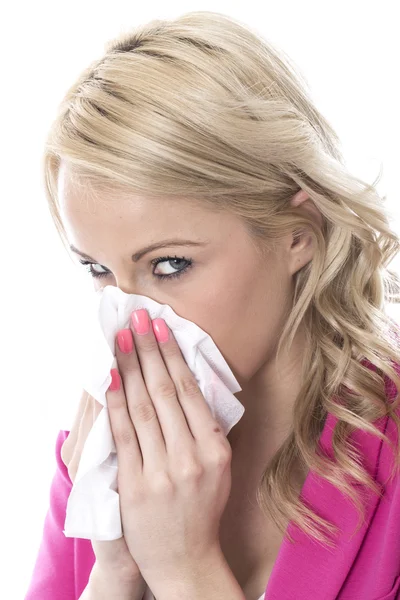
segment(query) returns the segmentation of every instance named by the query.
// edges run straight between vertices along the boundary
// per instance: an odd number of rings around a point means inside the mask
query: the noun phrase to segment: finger
[[[193,437],[186,421],[185,415],[180,405],[176,389],[159,349],[159,345],[154,333],[151,321],[145,308],[143,311],[133,311],[131,321],[135,344],[145,383],[156,410],[160,422],[166,445],[168,440],[179,437],[182,445],[193,444]],[[135,312],[140,312],[143,320],[146,324],[145,328],[140,324],[141,334],[136,329]]]
[[[142,454],[143,467],[158,470],[166,465],[166,447],[163,434],[156,410],[145,383],[135,346],[132,329],[126,329],[117,333],[117,338],[115,342],[115,353],[124,388],[129,416],[135,430]],[[120,348],[121,339],[124,352]]]
[[[175,438],[179,438],[181,445],[187,448],[193,444],[193,437],[189,428],[183,411],[180,405],[176,390],[160,351],[158,342],[155,336],[148,313],[144,308],[143,311],[133,311],[131,321],[135,345],[144,381],[151,399],[156,411],[167,449],[167,438],[169,440],[168,445]],[[135,315],[139,312],[146,326],[136,327]]]
[[[211,410],[204,397],[199,387],[196,379],[186,362],[183,356],[180,348],[172,332],[163,319],[154,319],[153,326],[158,333],[165,339],[168,333],[168,339],[163,342],[159,342],[159,349],[177,392],[179,402],[193,436],[196,440],[205,439],[210,439],[210,433],[217,435],[224,435],[222,430],[212,414]]]
[[[135,430],[129,414],[122,380],[117,369],[111,369],[112,381],[110,386],[106,392],[107,406],[109,413],[110,424],[117,452],[118,463],[121,468],[128,471],[132,470],[137,473],[142,473],[143,463],[141,452]]]

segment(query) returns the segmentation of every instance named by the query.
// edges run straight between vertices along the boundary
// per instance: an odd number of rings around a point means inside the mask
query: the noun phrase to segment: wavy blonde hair
[[[171,20],[154,20],[119,36],[105,45],[104,55],[85,69],[66,94],[48,134],[44,155],[45,190],[54,222],[64,243],[68,246],[57,199],[57,177],[62,159],[80,184],[107,191],[119,188],[140,194],[182,197],[182,201],[201,200],[216,210],[228,210],[243,219],[261,252],[273,251],[277,240],[290,233],[309,229],[316,241],[315,258],[295,274],[293,304],[280,338],[277,353],[290,346],[300,324],[304,324],[308,342],[304,351],[302,387],[295,402],[292,431],[265,469],[257,491],[257,503],[284,533],[288,519],[313,537],[332,546],[327,533],[337,532],[337,528],[311,511],[293,492],[290,477],[296,463],[313,470],[351,498],[361,517],[365,510],[346,474],[382,496],[382,489],[362,467],[362,459],[347,437],[357,427],[394,445],[372,422],[388,414],[394,420],[400,433],[400,420],[396,412],[399,402],[400,379],[393,366],[400,363],[400,352],[395,322],[385,313],[385,302],[400,302],[400,279],[387,267],[400,248],[400,239],[390,228],[387,210],[375,187],[349,173],[339,149],[339,139],[331,126],[313,104],[306,81],[288,57],[242,23],[217,12],[195,11]],[[310,217],[289,206],[291,198],[300,189],[306,190],[324,218],[322,230]],[[328,411],[339,419],[333,435],[334,462],[316,450]],[[394,402],[388,401],[384,385],[388,378],[395,383],[397,393]],[[375,372],[360,363],[365,358],[378,368]],[[394,449],[396,471],[400,464],[399,453]]]

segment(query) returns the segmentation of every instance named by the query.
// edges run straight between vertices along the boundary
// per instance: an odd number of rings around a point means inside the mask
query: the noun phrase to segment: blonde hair
[[[205,202],[215,210],[228,210],[242,218],[261,251],[270,250],[281,236],[309,229],[316,241],[315,258],[296,273],[292,307],[279,341],[278,355],[285,345],[289,349],[300,323],[305,326],[308,343],[304,349],[303,382],[294,407],[292,431],[264,470],[257,493],[257,503],[284,533],[288,518],[298,525],[304,532],[332,546],[325,532],[337,532],[337,528],[314,513],[293,493],[290,478],[296,463],[313,470],[351,498],[360,516],[365,510],[345,474],[382,496],[382,489],[361,466],[362,459],[347,438],[356,427],[394,444],[371,422],[388,414],[400,429],[398,414],[400,379],[392,366],[400,363],[400,353],[395,324],[385,312],[385,302],[400,302],[400,281],[387,267],[400,248],[400,239],[389,227],[388,212],[375,187],[349,173],[340,152],[337,134],[311,101],[307,83],[288,57],[241,23],[217,12],[195,11],[171,20],[154,20],[116,38],[106,45],[104,55],[85,69],[66,94],[48,134],[44,157],[45,188],[52,216],[64,244],[66,237],[58,206],[57,181],[61,160],[65,161],[77,182],[103,190],[121,189],[159,197],[172,196]],[[289,204],[292,197],[300,188],[306,191],[323,216],[323,228]],[[336,463],[316,450],[328,411],[339,419],[332,438]],[[388,401],[384,385],[388,377],[397,387],[395,402]],[[378,368],[375,373],[360,362],[365,358]],[[395,468],[400,466],[399,454],[395,449]]]

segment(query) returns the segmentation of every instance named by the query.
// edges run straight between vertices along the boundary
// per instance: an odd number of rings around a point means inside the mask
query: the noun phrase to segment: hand
[[[124,536],[130,552],[149,586],[174,576],[183,577],[199,571],[200,565],[208,564],[220,549],[219,540],[219,524],[231,490],[231,448],[229,442],[213,416],[189,368],[171,331],[162,319],[156,319],[151,323],[147,311],[141,308],[137,322],[133,312],[130,327],[117,333],[118,340],[123,339],[128,354],[121,351],[116,340],[115,349],[118,369],[111,369],[112,382],[106,394],[111,427],[115,442],[118,461],[118,488]],[[170,336],[167,341],[158,343],[155,334],[164,331]],[[135,329],[135,322],[140,330],[148,332],[140,335]]]
[[[68,470],[69,476],[72,482],[74,481],[78,468],[83,448],[89,433],[98,415],[104,407],[84,390],[82,394],[73,425],[70,432],[61,449],[61,457]],[[108,541],[99,541],[91,540],[92,545],[98,567],[108,573],[118,573],[118,577],[125,577],[137,581],[142,578],[139,570],[129,551],[123,537],[116,540]]]

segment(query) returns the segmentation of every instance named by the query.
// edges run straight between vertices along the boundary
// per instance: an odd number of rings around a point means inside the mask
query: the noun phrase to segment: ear
[[[301,207],[311,212],[321,228],[323,224],[323,218],[321,213],[306,191],[302,189],[294,195],[290,203],[294,207],[303,206]]]
[[[289,252],[289,268],[292,275],[312,260],[314,253],[314,248],[313,239],[309,232],[306,230],[299,234],[291,236]],[[309,212],[321,228],[323,224],[323,218],[321,213],[315,205],[306,191],[301,190],[292,197],[291,206],[296,207],[300,207],[300,212],[304,210]]]

